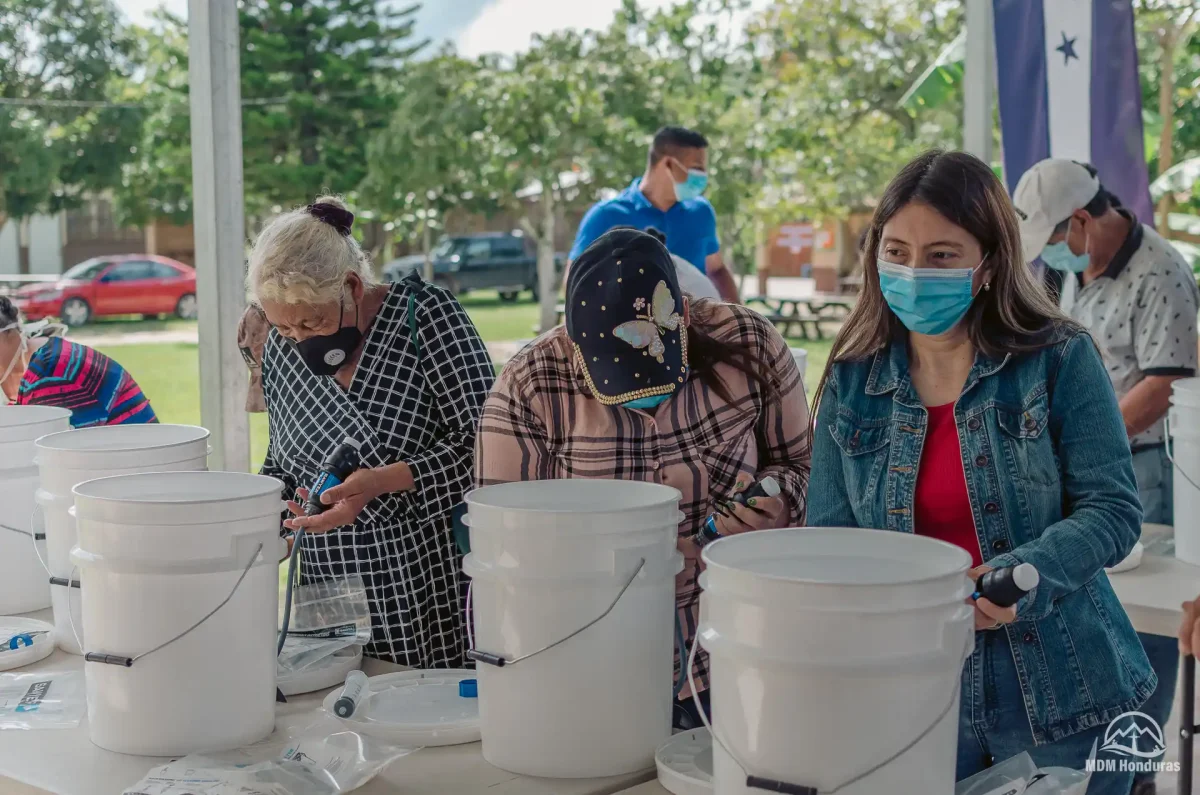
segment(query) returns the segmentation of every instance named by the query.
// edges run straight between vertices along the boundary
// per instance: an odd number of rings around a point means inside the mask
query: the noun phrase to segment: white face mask
[[[17,329],[20,336],[20,345],[0,377],[0,386],[4,383],[15,368],[18,361],[22,359],[26,351],[28,343],[19,323],[14,323],[0,329],[1,334],[13,329]],[[4,398],[6,403],[16,402],[5,393]]]

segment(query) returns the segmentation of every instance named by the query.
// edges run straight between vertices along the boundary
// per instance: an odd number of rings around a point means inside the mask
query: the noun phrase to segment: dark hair
[[[709,141],[700,133],[686,128],[668,126],[660,129],[655,135],[648,154],[648,163],[651,168],[667,156],[675,156],[680,150],[691,149],[708,149]]]
[[[1089,202],[1082,208],[1090,217],[1097,218],[1107,213],[1110,208],[1121,208],[1121,202],[1115,195],[1111,193],[1101,184],[1097,192]],[[1065,233],[1069,228],[1070,215],[1055,227],[1053,235]],[[1075,161],[1081,166],[1093,177],[1098,177],[1098,171],[1092,164]]]
[[[766,401],[774,400],[779,395],[779,386],[767,375],[773,371],[771,363],[759,356],[748,347],[742,344],[717,339],[712,333],[715,328],[715,302],[702,300],[689,303],[691,319],[688,328],[688,363],[692,372],[699,377],[702,383],[728,403],[734,402],[729,389],[716,371],[717,364],[725,364],[739,371],[760,388]]]
[[[0,328],[8,326],[21,321],[20,312],[9,298],[5,296],[0,296]]]
[[[974,348],[993,359],[1040,349],[1052,344],[1054,328],[1069,323],[1051,302],[1023,259],[1017,218],[1007,191],[987,165],[968,153],[933,150],[913,159],[888,185],[874,213],[862,259],[863,285],[860,297],[836,339],[813,402],[816,408],[835,362],[861,360],[894,343],[908,338],[908,331],[886,303],[880,285],[877,262],[883,227],[895,215],[912,202],[921,202],[976,238],[984,253],[983,265],[991,288],[976,295],[963,320]]]

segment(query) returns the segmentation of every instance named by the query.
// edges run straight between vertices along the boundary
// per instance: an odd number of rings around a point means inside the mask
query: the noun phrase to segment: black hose
[[[294,533],[291,551],[289,558],[283,617],[277,645],[277,656],[282,652],[289,629],[294,587],[296,582],[297,564],[299,556],[299,552],[304,535],[304,529],[298,528]]]

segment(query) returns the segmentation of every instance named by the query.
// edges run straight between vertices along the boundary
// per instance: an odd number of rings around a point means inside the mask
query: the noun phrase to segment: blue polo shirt
[[[653,205],[640,189],[641,178],[634,180],[628,188],[612,199],[598,203],[590,208],[582,220],[569,259],[573,261],[598,238],[612,228],[626,226],[644,230],[652,226],[665,234],[668,251],[695,265],[702,273],[706,272],[706,258],[720,250],[714,209],[705,197],[676,203],[664,212]]]

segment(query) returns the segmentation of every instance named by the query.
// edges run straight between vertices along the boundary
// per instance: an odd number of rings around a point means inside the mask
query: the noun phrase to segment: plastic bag
[[[290,632],[278,657],[278,676],[283,677],[304,670],[332,655],[344,649],[357,644],[357,637],[327,639],[310,637],[294,637]]]
[[[365,645],[371,641],[372,635],[370,609],[363,581],[358,575],[346,578],[321,581],[295,587],[293,594],[293,610],[288,633],[289,637],[326,640],[343,639],[348,641],[346,645],[356,644]]]
[[[124,791],[124,795],[343,795],[365,785],[390,764],[417,749],[396,746],[347,730],[336,720],[326,714],[316,722],[295,730],[280,728],[271,738],[241,750],[211,755],[192,755],[150,771],[139,783]]]
[[[82,671],[45,672],[33,673],[0,673],[0,730],[21,730],[71,728],[79,725],[86,710],[85,679]]]
[[[1021,753],[956,784],[955,795],[1086,795],[1092,773],[1060,767],[1038,768],[1028,753]],[[1089,771],[1093,768],[1098,748],[1094,742],[1086,767]]]

